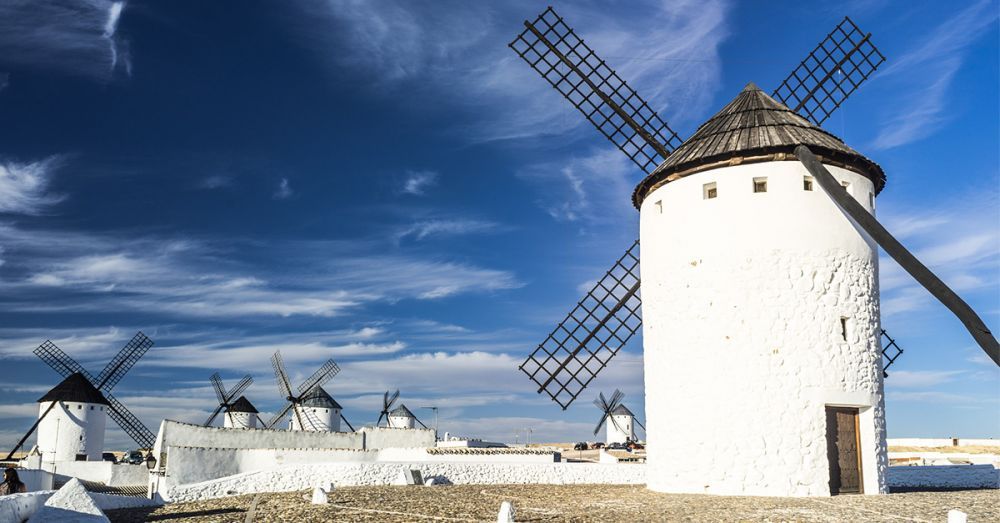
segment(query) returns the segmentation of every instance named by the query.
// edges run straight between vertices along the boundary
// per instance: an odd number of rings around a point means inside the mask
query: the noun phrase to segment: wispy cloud
[[[293,195],[293,191],[287,178],[281,178],[278,184],[277,188],[273,194],[273,198],[277,200],[284,200],[289,198]]]
[[[17,305],[21,311],[91,311],[142,310],[177,316],[216,317],[263,316],[336,316],[369,303],[384,301],[439,299],[466,293],[503,291],[523,285],[511,272],[455,262],[407,256],[377,254],[360,243],[300,242],[282,247],[279,241],[263,246],[235,241],[209,244],[165,238],[128,239],[112,235],[74,234],[45,231],[26,231],[0,222],[0,242],[6,249],[1,301]],[[226,253],[236,249],[248,256],[258,248],[266,261],[279,252],[296,251],[296,258],[276,265],[286,269],[275,273],[267,261],[251,268],[229,258]],[[17,301],[20,296],[57,291],[61,300],[34,299],[28,302]],[[330,248],[339,248],[342,254],[331,259],[328,253]]]
[[[923,139],[935,132],[949,117],[946,111],[947,96],[955,76],[964,63],[967,49],[996,23],[998,16],[995,1],[982,0],[967,7],[943,22],[927,34],[919,32],[919,43],[883,71],[877,78],[882,81],[891,82],[898,93],[886,107],[887,117],[883,118],[880,131],[873,144],[876,149],[890,149]]]
[[[630,202],[633,167],[629,160],[616,149],[605,148],[590,151],[585,155],[571,157],[568,161],[553,161],[529,166],[517,172],[517,176],[541,187],[559,186],[559,190],[545,190],[539,200],[539,206],[556,221],[591,224],[633,218],[635,211]]]
[[[521,19],[533,19],[543,7],[529,2],[483,4],[442,2],[425,3],[389,2],[380,3],[327,1],[323,2],[296,2],[301,14],[293,18],[299,38],[335,68],[348,68],[386,91],[416,84],[420,90],[406,89],[412,94],[447,91],[449,99],[467,109],[473,120],[456,131],[471,142],[559,134],[589,126],[553,89],[504,45],[523,29]],[[721,70],[718,49],[729,33],[725,19],[730,8],[727,2],[686,0],[673,2],[642,1],[610,18],[602,2],[582,2],[558,6],[560,14],[653,105],[678,124],[701,116],[718,85]]]
[[[980,192],[973,195],[943,202],[933,207],[903,207],[887,206],[880,209],[881,218],[890,230],[925,264],[958,293],[995,293],[1000,282],[995,266],[1000,256],[1000,230],[995,226],[1000,216],[997,212],[1000,193]],[[891,317],[924,308],[934,303],[934,298],[890,258],[882,256],[880,260],[880,274],[881,308],[883,317]]]
[[[447,237],[492,232],[496,232],[502,228],[499,224],[491,221],[459,218],[460,219],[435,219],[419,221],[397,233],[397,240],[408,238],[419,241],[434,236]]]
[[[424,195],[427,189],[437,183],[439,176],[436,172],[430,171],[408,171],[401,187],[400,191],[405,194],[420,196]]]
[[[126,5],[125,1],[93,0],[68,0],[57,2],[36,2],[28,0],[10,0],[0,4],[0,65],[37,68],[88,77],[101,81],[109,80],[115,70],[121,67],[128,73],[131,69],[127,42],[116,33]]]
[[[6,213],[32,215],[41,214],[45,208],[60,201],[63,197],[48,192],[48,186],[54,173],[60,165],[59,157],[51,157],[44,160],[27,163],[21,163],[10,161],[0,162],[0,213]]]
[[[963,371],[954,370],[948,371],[916,371],[898,370],[892,372],[892,379],[887,381],[887,387],[892,388],[907,388],[930,387],[954,381],[965,372]]]
[[[203,179],[198,183],[198,187],[202,189],[215,189],[229,187],[233,184],[233,179],[231,176],[218,174],[209,176]],[[280,183],[279,185],[279,191],[280,189]]]

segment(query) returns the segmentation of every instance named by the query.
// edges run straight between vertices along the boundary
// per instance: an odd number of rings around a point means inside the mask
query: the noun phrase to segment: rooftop
[[[876,194],[885,186],[885,174],[878,165],[850,147],[834,135],[815,125],[765,93],[751,82],[726,106],[698,128],[696,132],[680,146],[634,189],[632,199],[636,207],[640,207],[646,196],[657,188],[676,179],[702,171],[742,163],[788,160],[797,160],[792,151],[799,145],[806,145],[827,164],[834,165],[856,172],[872,180]]]
[[[95,388],[84,375],[78,372],[69,376],[36,401],[38,402],[63,401],[85,403],[103,404],[108,405],[109,403],[100,391]]]
[[[329,408],[342,410],[342,406],[338,403],[321,387],[315,387],[305,395],[302,398],[301,405],[307,407]]]
[[[230,404],[226,410],[228,412],[233,412],[250,413],[255,414],[259,412],[245,396],[240,396],[237,400]]]

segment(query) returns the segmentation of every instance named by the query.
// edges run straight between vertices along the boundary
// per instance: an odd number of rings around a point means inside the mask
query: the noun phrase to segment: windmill
[[[383,398],[383,405],[378,419],[375,426],[380,426],[382,419],[385,418],[388,424],[388,418],[389,414],[400,395],[400,391],[397,388],[391,395],[389,391],[385,391]]]
[[[46,439],[47,445],[38,444],[43,453],[53,448],[57,456],[69,453],[88,455],[86,459],[100,459],[104,437],[104,413],[112,418],[136,443],[141,448],[152,448],[156,436],[111,393],[112,389],[155,343],[139,331],[107,364],[96,378],[48,339],[34,350],[34,354],[66,379],[40,400],[41,406],[38,419],[18,442],[6,458],[11,459],[35,430],[39,429],[39,439]],[[78,408],[71,411],[66,408],[69,402]],[[97,409],[98,414],[91,416],[91,409]],[[84,409],[88,415],[85,419],[82,415]],[[94,452],[99,457],[93,458]]]
[[[593,432],[595,437],[607,422],[607,430],[606,443],[625,443],[635,440],[635,433],[633,424],[637,424],[645,430],[645,427],[635,419],[635,415],[622,403],[624,395],[620,390],[616,389],[608,401],[602,392],[593,403],[602,413],[600,420]]]
[[[280,392],[283,398],[289,403],[269,421],[267,427],[273,429],[282,421],[289,411],[293,411],[292,430],[323,431],[339,431],[339,422],[342,420],[354,430],[343,416],[341,406],[335,403],[322,387],[340,371],[339,366],[331,359],[326,362],[297,388],[299,394],[293,394],[281,357],[280,352],[276,352],[271,360]]]
[[[633,203],[639,210],[643,252],[636,240],[519,368],[565,410],[642,326],[644,330],[647,419],[652,446],[647,464],[649,488],[662,491],[778,495],[814,495],[854,491],[867,491],[884,490],[885,449],[882,377],[902,351],[881,327],[878,315],[877,246],[883,249],[959,318],[986,353],[1000,365],[1000,347],[979,316],[882,228],[874,217],[874,197],[886,184],[883,169],[819,126],[886,60],[866,35],[846,16],[769,96],[752,83],[685,141],[549,7],[509,44],[512,49],[578,109],[596,128],[646,174],[633,193]],[[718,458],[713,453],[743,436],[757,446],[744,452],[748,460],[767,455],[774,436],[763,431],[747,401],[760,397],[782,417],[793,404],[805,410],[787,421],[789,436],[803,443],[826,436],[829,452],[806,454],[797,470],[760,458],[768,479],[781,477],[763,487],[743,482],[755,464],[736,460],[728,477],[705,477],[705,466]],[[821,392],[802,375],[819,371],[814,382],[831,384]],[[668,429],[667,418],[688,421],[684,430]],[[851,446],[843,435],[853,431],[864,444]],[[672,448],[685,453],[680,463],[668,454]],[[640,257],[645,291],[640,302]],[[853,389],[831,383],[835,377]]]
[[[227,392],[218,371],[211,376],[210,380],[219,402],[218,406],[205,422],[204,426],[211,426],[218,414],[224,411],[226,412],[224,425],[228,427],[254,428],[259,417],[255,408],[242,394],[253,382],[253,378],[249,375],[245,375],[231,390]],[[237,417],[241,418],[239,420],[233,419]]]
[[[425,429],[429,428],[421,421],[403,404],[394,408],[395,402],[399,399],[400,392],[398,389],[391,394],[388,390],[384,393],[382,410],[375,426],[379,426],[384,417],[389,428],[415,428],[417,423]]]

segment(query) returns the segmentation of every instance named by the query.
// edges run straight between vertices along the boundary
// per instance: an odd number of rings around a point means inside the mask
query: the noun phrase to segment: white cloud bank
[[[44,160],[34,162],[22,163],[11,161],[0,162],[0,213],[5,213],[31,215],[41,214],[45,208],[62,200],[62,196],[49,193],[48,188],[53,173],[59,167],[60,161],[58,157],[51,157]]]

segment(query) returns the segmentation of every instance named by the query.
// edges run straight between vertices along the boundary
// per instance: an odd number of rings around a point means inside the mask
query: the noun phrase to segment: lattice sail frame
[[[519,368],[546,393],[565,410],[641,327],[639,285],[639,244],[637,240],[559,324]]]
[[[773,93],[773,97],[819,126],[885,61],[885,56],[870,42],[871,33],[863,33],[848,16],[843,21],[798,65]]]
[[[524,21],[525,29],[508,45],[568,100],[609,140],[625,154],[646,174],[664,160],[683,140],[666,124],[650,106],[573,31],[550,6],[532,22]]]

